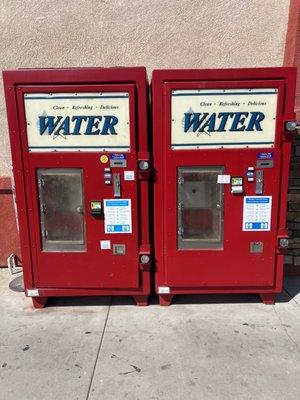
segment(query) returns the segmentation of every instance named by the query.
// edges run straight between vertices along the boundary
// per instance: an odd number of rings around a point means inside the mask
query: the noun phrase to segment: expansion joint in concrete
[[[89,400],[93,382],[94,378],[95,372],[97,365],[99,357],[103,342],[107,324],[111,307],[112,303],[112,296],[110,299],[110,303],[108,307],[107,313],[103,329],[99,344],[92,372],[87,393],[86,400]]]

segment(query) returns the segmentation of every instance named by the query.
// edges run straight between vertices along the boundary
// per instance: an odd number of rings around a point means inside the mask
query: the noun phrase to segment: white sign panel
[[[105,233],[109,234],[122,233],[132,233],[132,226],[131,203],[131,199],[104,199],[104,215],[105,229]]]
[[[173,150],[182,149],[214,148],[229,147],[233,148],[254,147],[274,147],[278,89],[267,88],[259,89],[223,89],[173,90],[171,96],[171,146]]]
[[[129,151],[130,145],[129,102],[129,92],[110,92],[94,93],[28,93],[24,95],[24,99],[27,129],[28,146],[30,151],[119,151]]]
[[[244,196],[243,217],[243,231],[270,231],[271,227],[271,214],[272,200],[272,196]]]

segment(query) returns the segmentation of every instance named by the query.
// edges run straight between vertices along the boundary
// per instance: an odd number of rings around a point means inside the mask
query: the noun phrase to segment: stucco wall
[[[153,68],[179,68],[277,66],[282,65],[288,14],[289,0],[110,0],[0,0],[0,66],[1,70],[23,67],[102,66],[127,65],[145,65],[150,73]],[[0,118],[0,176],[10,175],[10,159],[3,91],[1,85]]]

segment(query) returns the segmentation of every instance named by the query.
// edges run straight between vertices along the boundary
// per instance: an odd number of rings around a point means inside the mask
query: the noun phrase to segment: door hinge
[[[40,187],[44,187],[45,183],[45,180],[43,178],[39,178],[38,181],[38,186]]]
[[[42,234],[43,238],[47,239],[48,236],[48,232],[45,228],[42,232]]]
[[[184,207],[183,206],[183,202],[178,202],[178,210],[182,210]]]

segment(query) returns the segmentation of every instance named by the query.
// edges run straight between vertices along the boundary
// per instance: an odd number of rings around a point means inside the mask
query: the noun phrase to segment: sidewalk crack
[[[92,386],[97,365],[99,357],[103,342],[104,336],[106,329],[109,315],[112,303],[112,296],[110,299],[110,303],[108,307],[107,313],[102,333],[97,351],[96,358],[94,364],[90,381],[87,393],[86,400],[88,400],[90,396]]]
[[[300,304],[295,300],[293,295],[288,291],[288,288],[287,290],[284,286],[283,289],[291,298],[296,304],[299,308],[300,306]]]
[[[272,305],[272,306],[277,317],[280,322],[281,325],[285,333],[288,338],[293,344],[296,348],[298,348],[298,344],[297,343],[291,336],[288,332],[287,329],[279,315],[274,305]]]

